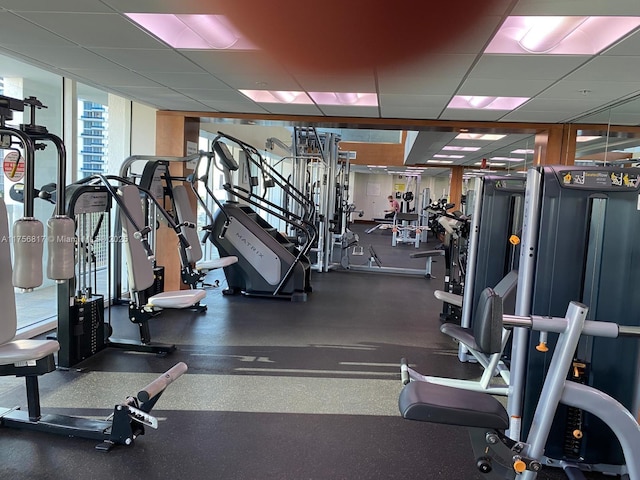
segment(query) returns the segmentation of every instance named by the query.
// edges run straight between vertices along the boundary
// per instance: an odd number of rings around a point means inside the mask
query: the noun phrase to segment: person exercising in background
[[[389,203],[389,209],[385,210],[385,218],[392,218],[400,211],[400,207],[399,202],[396,201],[392,195],[387,196]]]

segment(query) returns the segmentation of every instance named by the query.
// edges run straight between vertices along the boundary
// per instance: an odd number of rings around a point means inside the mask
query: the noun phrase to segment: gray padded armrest
[[[466,346],[471,349],[476,351],[480,351],[480,347],[476,343],[473,332],[472,328],[464,328],[459,325],[451,323],[445,323],[441,325],[440,330],[443,333],[453,338]]]
[[[450,304],[461,307],[463,302],[463,296],[461,295],[451,293],[438,290],[434,291],[434,295],[437,299]]]
[[[413,420],[444,424],[504,430],[509,427],[509,417],[504,407],[499,401],[489,394],[467,390],[421,381],[412,381],[402,389],[399,399],[399,408],[403,418]]]

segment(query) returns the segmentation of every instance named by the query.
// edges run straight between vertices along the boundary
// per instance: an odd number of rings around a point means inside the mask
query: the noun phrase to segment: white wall
[[[353,180],[353,196],[350,200],[350,203],[354,203],[357,210],[363,210],[364,214],[361,220],[370,220],[384,217],[384,211],[388,206],[387,196],[393,193],[393,176],[386,174],[367,174],[355,173]]]
[[[156,155],[156,150],[155,146],[156,142],[156,114],[157,110],[153,108],[133,102],[132,107],[131,136],[131,155]]]
[[[363,210],[365,215],[359,220],[370,220],[384,217],[384,210],[388,208],[387,196],[395,194],[395,184],[400,183],[404,184],[405,179],[398,176],[394,176],[386,174],[372,174],[354,173],[352,183],[351,181],[352,193],[350,197],[350,202],[355,204],[357,210]],[[448,196],[449,190],[449,176],[431,177],[423,176],[420,181],[420,195],[425,188],[430,188],[430,195],[432,200],[436,200]],[[420,198],[418,202],[423,201]]]

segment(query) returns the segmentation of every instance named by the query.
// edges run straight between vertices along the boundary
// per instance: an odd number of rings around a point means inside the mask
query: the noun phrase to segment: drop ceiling
[[[154,0],[0,0],[0,53],[159,109],[183,111],[287,115],[389,119],[545,123],[583,122],[640,126],[640,94],[640,29],[633,30],[612,46],[595,55],[553,55],[483,54],[485,49],[502,23],[510,16],[580,15],[640,16],[640,2],[633,0],[606,2],[599,0],[498,0],[469,33],[445,46],[436,54],[399,68],[372,68],[369,74],[294,74],[260,50],[180,50],[170,47],[130,20],[124,13],[218,13],[215,2]],[[366,92],[377,94],[378,106],[374,107],[275,104],[254,102],[239,91],[266,86],[270,90]],[[452,109],[446,107],[454,95],[508,96],[529,97],[529,101],[513,111]],[[522,135],[510,135],[492,148],[524,148],[532,139],[530,132]],[[416,143],[431,146],[451,140],[451,135],[437,136],[432,133]],[[417,151],[409,155],[408,163],[418,163],[429,153]],[[468,165],[487,153],[481,151],[475,156],[467,156],[463,163]]]

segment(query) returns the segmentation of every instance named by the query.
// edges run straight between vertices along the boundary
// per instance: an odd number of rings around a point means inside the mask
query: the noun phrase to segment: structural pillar
[[[563,125],[551,125],[548,129],[538,132],[535,137],[534,157],[533,166],[552,165],[573,165],[575,161],[576,149],[576,126],[569,124]]]
[[[187,155],[187,142],[193,142],[198,146],[200,122],[198,118],[170,115],[159,111],[156,116],[156,156],[168,156],[183,157]],[[166,291],[178,290],[189,287],[181,283],[181,269],[177,237],[174,231],[162,223],[156,234],[156,257],[159,261],[159,265],[164,266],[165,270],[164,286]],[[170,176],[183,177],[192,172],[187,171],[187,165],[181,162],[170,165]],[[195,199],[191,198],[193,208],[197,207]]]
[[[463,183],[463,178],[464,168],[461,166],[452,166],[451,169],[450,187],[449,194],[449,202],[455,204],[456,210],[462,210],[461,202]]]

